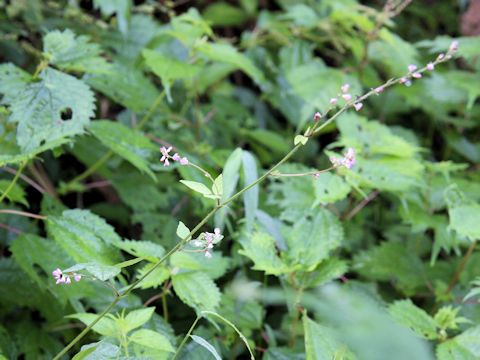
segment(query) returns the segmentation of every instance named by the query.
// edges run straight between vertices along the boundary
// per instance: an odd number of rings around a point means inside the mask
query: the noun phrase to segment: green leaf
[[[77,209],[64,211],[61,216],[50,216],[47,221],[47,228],[48,232],[55,240],[75,261],[80,263],[93,261],[101,264],[110,265],[114,265],[119,258],[119,252],[112,246],[120,241],[119,236],[114,232],[113,228],[109,225],[101,218],[86,210],[81,210]]]
[[[480,218],[480,205],[475,203],[470,204],[462,204],[458,206],[450,207],[449,210],[450,223],[449,227],[453,230],[455,230],[459,235],[464,236],[472,240],[476,240],[480,239],[480,228],[478,222]]]
[[[230,265],[230,259],[222,256],[221,253],[215,255],[211,258],[206,258],[203,254],[182,252],[176,252],[171,256],[170,261],[171,265],[182,270],[198,271],[204,273],[213,279],[219,278],[225,274]]]
[[[193,181],[184,180],[180,180],[180,182],[189,188],[205,196],[206,197],[210,198],[214,196],[209,188],[202,183]]]
[[[148,322],[152,316],[155,310],[155,307],[150,307],[131,311],[126,316],[124,320],[126,325],[123,330],[126,332],[128,332],[141,326]]]
[[[92,330],[104,336],[116,336],[118,332],[114,320],[108,317],[102,317],[92,328]],[[87,326],[91,324],[98,316],[98,314],[88,313],[77,313],[66,316],[67,318],[76,319],[83,323]]]
[[[220,2],[215,2],[207,6],[203,12],[203,18],[209,22],[213,26],[232,26],[239,25],[246,21],[248,17],[246,13],[241,9],[225,2],[219,1]]]
[[[245,211],[246,225],[247,231],[251,231],[255,220],[255,216],[258,208],[259,196],[259,187],[256,185],[244,193],[243,196]],[[258,177],[257,168],[254,156],[248,151],[243,151],[242,162],[243,162],[244,182],[244,187],[248,186],[256,181]]]
[[[298,220],[288,231],[286,238],[288,249],[286,253],[290,263],[294,266],[298,266],[302,269],[309,271],[313,270],[321,261],[328,258],[331,251],[339,247],[343,239],[343,229],[341,224],[337,218],[329,211],[321,207],[312,218],[305,217]]]
[[[255,231],[247,237],[242,238],[241,242],[243,249],[238,251],[239,253],[251,259],[254,263],[253,269],[258,270],[265,271],[266,274],[277,275],[286,273],[290,270],[286,264],[281,260],[277,254],[277,251],[275,247],[275,240],[269,235],[263,232]]]
[[[100,46],[90,42],[90,37],[82,35],[77,37],[71,30],[67,29],[63,31],[55,30],[48,33],[43,37],[44,47],[44,54],[47,58],[49,63],[53,64],[64,70],[71,71],[75,71],[93,73],[105,73],[110,71],[110,65],[100,55],[101,51]]]
[[[77,272],[82,270],[86,271],[96,278],[102,281],[105,281],[113,278],[118,275],[121,271],[121,267],[107,265],[91,262],[89,263],[77,264],[66,269],[62,271],[66,273]]]
[[[120,351],[119,347],[113,344],[103,341],[99,341],[101,342],[86,345],[82,346],[81,351],[74,356],[71,360],[106,360],[115,356],[117,356]]]
[[[303,321],[306,356],[306,360],[326,360],[337,359],[336,355],[342,351],[345,346],[338,342],[334,335],[333,331],[326,327],[320,325],[308,318],[305,313],[303,316]],[[346,359],[343,356],[342,359]]]
[[[476,326],[469,329],[452,339],[442,343],[437,348],[437,354],[438,360],[472,360],[480,358],[480,326]]]
[[[91,123],[89,130],[99,141],[118,155],[125,159],[142,172],[146,173],[154,180],[156,180],[155,174],[150,170],[148,160],[157,149],[146,137],[120,123],[106,120],[98,120]]]
[[[20,203],[28,207],[29,206],[27,201],[25,197],[26,196],[25,192],[21,186],[17,183],[14,184],[14,185],[9,191],[6,197],[12,202]],[[5,190],[7,190],[11,183],[11,180],[6,180],[0,179],[0,195],[4,194]]]
[[[214,181],[213,185],[211,190],[213,194],[215,194],[218,198],[222,198],[223,190],[223,176],[221,173]]]
[[[145,49],[142,54],[148,67],[158,76],[160,77],[169,101],[172,101],[170,89],[173,81],[183,79],[193,78],[201,69],[197,66],[179,61],[173,58],[168,57],[156,51]]]
[[[165,253],[165,249],[160,245],[156,243],[150,241],[142,240],[125,240],[115,244],[115,246],[123,250],[136,257],[144,258],[150,261],[154,262],[161,258]]]
[[[51,150],[60,146],[70,141],[66,139],[59,139],[54,141],[50,141],[47,143],[41,146],[31,150],[23,151],[15,145],[13,151],[7,151],[3,154],[0,154],[0,166],[4,166],[9,164],[13,164],[20,163],[27,161],[33,158],[39,154],[48,150]]]
[[[305,145],[308,142],[309,138],[304,136],[305,135],[296,135],[294,139],[294,144],[295,146],[299,144]]]
[[[84,133],[84,130],[94,115],[95,106],[93,93],[84,82],[73,77],[48,67],[39,74],[39,81],[24,83],[15,95],[6,94],[2,102],[9,104],[11,112],[9,122],[18,123],[17,132],[17,142],[24,151],[31,151],[46,143]]]
[[[193,308],[198,312],[205,310],[212,310],[219,306],[221,294],[217,286],[206,274],[199,272],[186,272],[184,273],[180,273],[172,276],[173,287],[177,295],[184,303]]]
[[[347,197],[351,190],[351,186],[345,182],[343,178],[335,174],[331,173],[321,173],[317,177],[313,179],[313,182],[315,190],[315,198],[316,200],[314,206],[322,204],[327,204],[334,203],[338,201],[342,200]]]
[[[211,345],[208,341],[201,337],[196,335],[190,335],[190,336],[196,343],[200,345],[206,349],[214,356],[216,360],[222,360],[216,349]]]
[[[436,324],[433,318],[422,309],[413,304],[409,298],[405,300],[400,300],[395,302],[389,307],[389,311],[393,318],[401,324],[410,328],[423,338],[432,340],[437,338]]]
[[[346,261],[331,257],[326,260],[321,262],[314,271],[305,273],[299,273],[298,276],[300,280],[304,283],[305,288],[312,288],[317,287],[340,277],[347,272],[348,268]]]
[[[138,344],[158,350],[169,352],[175,352],[175,351],[169,340],[163,335],[152,330],[146,329],[140,329],[129,336],[129,340]]]
[[[185,239],[189,236],[190,232],[190,231],[186,225],[183,222],[179,221],[176,232],[176,235],[181,239]]]
[[[116,13],[118,27],[121,33],[126,34],[128,30],[130,21],[132,4],[131,0],[94,0],[93,2],[95,7],[100,9],[103,16],[108,17]]]
[[[257,84],[261,85],[265,80],[263,73],[256,67],[252,61],[230,44],[222,43],[224,44],[216,43],[204,42],[196,45],[195,49],[197,50],[211,60],[227,63],[235,66],[251,77]]]

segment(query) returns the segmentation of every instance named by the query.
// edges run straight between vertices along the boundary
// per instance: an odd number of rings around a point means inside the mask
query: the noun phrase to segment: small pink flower
[[[171,146],[167,148],[163,146],[160,149],[162,156],[160,160],[160,161],[164,163],[164,166],[169,166],[169,160],[170,156],[169,153],[172,149],[172,147]]]
[[[344,94],[348,92],[350,88],[350,84],[347,83],[343,85],[342,84],[341,89],[342,93],[344,93]]]
[[[179,162],[180,162],[181,165],[188,165],[189,162],[187,158],[186,157],[182,157],[184,158],[181,158]]]
[[[180,161],[181,159],[181,157],[177,154],[179,153],[175,153],[172,157],[173,160],[176,161]]]
[[[437,57],[437,61],[440,61],[444,59],[445,55],[442,53],[440,53]]]
[[[81,280],[82,276],[83,275],[78,274],[74,274],[74,279],[77,283],[78,282]]]
[[[417,79],[422,78],[422,74],[418,72],[416,72],[412,74],[412,77],[417,78]]]
[[[56,280],[57,280],[62,277],[63,273],[62,273],[61,269],[58,268],[56,269],[52,272],[52,274]]]
[[[383,92],[384,91],[384,87],[382,86],[380,86],[376,88],[375,87],[374,92],[377,94],[379,94]]]
[[[352,98],[353,97],[349,94],[343,94],[342,97],[345,101],[350,101]]]
[[[409,72],[414,72],[417,68],[417,66],[412,64],[408,65],[408,68]]]
[[[329,102],[331,105],[336,105],[338,100],[337,98],[331,98]]]
[[[363,106],[364,105],[360,102],[358,102],[353,105],[355,109],[357,112],[360,111]]]
[[[316,112],[314,115],[313,119],[316,123],[318,121],[322,118],[322,114],[320,112]]]
[[[458,46],[459,44],[457,40],[453,40],[449,47],[448,52],[453,53],[451,52],[456,52],[458,50]]]
[[[209,253],[208,249],[206,252],[205,250],[205,257],[210,259],[211,257],[212,259],[212,255],[210,251]]]
[[[69,276],[66,276],[64,282],[66,284],[70,284],[71,282],[71,280]]]
[[[426,70],[433,71],[434,69],[434,64],[431,62],[429,62],[426,67],[428,69]]]
[[[356,156],[355,152],[353,148],[349,148],[345,154],[344,153],[343,165],[349,169],[350,169],[355,165],[356,161]]]

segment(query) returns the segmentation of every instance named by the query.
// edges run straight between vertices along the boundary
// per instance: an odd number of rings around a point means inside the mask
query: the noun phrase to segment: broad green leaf
[[[303,314],[303,322],[306,356],[306,360],[327,360],[336,359],[338,354],[345,350],[345,346],[340,343],[335,337],[333,331],[326,327],[319,324],[308,318],[307,314]],[[342,357],[342,359],[352,359],[352,357]]]
[[[207,186],[202,183],[193,181],[184,180],[180,180],[180,182],[189,188],[207,197],[209,197],[213,196],[212,192],[211,191]]]
[[[169,352],[175,352],[173,347],[167,338],[163,335],[152,330],[146,329],[141,329],[136,331],[129,336],[129,340],[138,344],[149,347],[159,350]]]
[[[103,16],[109,17],[115,13],[117,20],[118,28],[122,34],[126,34],[129,29],[129,24],[131,16],[132,0],[95,0],[93,1],[95,8],[99,8]]]
[[[112,246],[120,241],[120,239],[111,226],[106,223],[103,219],[86,210],[81,210],[77,209],[64,211],[61,216],[50,216],[47,221],[47,231],[63,249],[78,263],[89,262],[93,261],[101,264],[110,265],[114,265],[119,258],[119,252]]]
[[[39,154],[46,151],[54,149],[70,141],[66,139],[61,139],[50,141],[47,143],[34,149],[30,150],[23,151],[16,145],[11,149],[7,152],[6,150],[3,154],[0,154],[0,166],[4,166],[10,164],[23,163],[21,162],[27,161],[33,158]]]
[[[186,225],[183,222],[179,221],[176,232],[176,235],[181,239],[185,239],[189,236],[190,232],[190,231]]]
[[[147,259],[150,261],[154,262],[162,257],[165,253],[165,249],[160,245],[156,243],[150,241],[142,240],[124,240],[118,243],[115,243],[115,246],[125,251],[134,256]]]
[[[480,239],[480,228],[479,224],[480,214],[480,205],[475,203],[470,204],[463,204],[449,208],[450,225],[449,226],[451,229],[456,231],[459,235],[467,237],[471,239],[472,241]]]
[[[28,207],[28,203],[25,197],[25,192],[21,186],[17,183],[16,183],[9,191],[7,195],[6,196],[8,200],[15,203],[20,203]],[[10,180],[6,180],[0,179],[0,195],[4,194],[7,189],[8,189],[12,181]]]
[[[96,278],[102,281],[106,281],[113,278],[118,275],[121,271],[121,267],[107,265],[91,262],[92,263],[77,264],[68,268],[62,271],[68,273],[73,272],[77,272],[83,270],[89,273]]]
[[[184,303],[193,308],[198,312],[205,310],[214,310],[220,303],[221,294],[215,283],[205,274],[201,272],[186,272],[184,273],[180,273],[172,276],[173,287],[177,295]]]
[[[437,331],[434,319],[422,309],[413,304],[410,299],[405,300],[400,300],[395,302],[389,307],[389,311],[393,318],[401,324],[410,328],[422,337],[427,339],[432,340],[437,338]]]
[[[339,247],[343,239],[343,229],[341,224],[337,218],[329,211],[321,207],[312,218],[305,217],[298,220],[288,231],[286,238],[288,248],[286,255],[292,266],[297,266],[302,269],[308,271],[312,270],[323,260],[328,258],[331,251]]]
[[[242,24],[247,18],[247,14],[243,10],[228,3],[223,1],[219,1],[209,4],[205,9],[202,14],[203,18],[207,21],[213,26],[233,26]]]
[[[135,310],[129,312],[124,319],[125,323],[124,332],[128,332],[141,326],[150,320],[154,312],[155,306],[146,308]]]
[[[298,275],[299,280],[303,283],[305,288],[309,288],[317,287],[340,277],[348,271],[348,267],[346,262],[337,258],[331,257],[326,260],[321,262],[312,272],[300,273]]]
[[[99,341],[101,342],[86,345],[82,346],[81,351],[74,356],[71,360],[106,360],[113,357],[117,356],[120,351],[119,347],[113,344],[103,341]]]
[[[164,283],[170,276],[170,270],[163,266],[159,266],[154,269],[144,280],[137,285],[137,288],[146,289],[151,288],[155,289]],[[137,270],[137,276],[136,274],[137,279],[141,277],[147,273],[155,264],[153,263],[149,263]]]
[[[102,317],[92,328],[92,330],[104,336],[111,336],[115,337],[118,333],[118,330],[116,326],[115,321],[108,317]],[[83,323],[87,326],[91,324],[98,316],[98,314],[86,313],[78,313],[72,314],[67,316],[67,318],[76,319]]]
[[[87,83],[96,90],[104,94],[116,102],[135,112],[140,112],[145,111],[150,108],[159,94],[158,90],[140,70],[136,68],[130,67],[120,63],[114,63],[111,71],[107,74],[96,74],[86,78]]]
[[[343,178],[335,174],[331,173],[322,173],[313,179],[313,185],[314,183],[316,202],[315,200],[315,205],[334,203],[338,201],[342,200],[347,197],[351,190],[351,186],[345,182]]]
[[[196,343],[200,345],[206,349],[213,355],[216,360],[221,360],[221,358],[217,351],[208,341],[201,337],[196,335],[190,335],[190,336]]]
[[[160,77],[169,101],[172,101],[170,89],[174,80],[193,78],[200,70],[199,66],[192,65],[164,55],[153,50],[145,49],[142,54],[148,67],[158,76]]]
[[[203,255],[203,253],[191,253],[179,251],[173,254],[170,259],[171,265],[179,269],[183,270],[198,271],[204,273],[214,280],[224,275],[229,268],[231,262],[229,258],[221,256],[221,253],[215,253],[212,258],[208,258]]]
[[[437,354],[438,360],[472,360],[480,358],[480,326],[474,326],[454,338],[440,344],[437,348]]]
[[[255,219],[255,215],[257,211],[258,207],[259,197],[259,186],[254,186],[243,194],[243,199],[245,210],[246,225],[247,231],[252,231]],[[247,151],[243,151],[242,162],[243,162],[244,184],[245,187],[248,186],[256,181],[258,177],[257,168],[255,157],[251,153]]]
[[[63,31],[55,30],[48,33],[43,37],[44,47],[44,54],[47,58],[49,63],[53,64],[64,70],[71,71],[75,71],[93,73],[107,73],[110,69],[110,65],[100,56],[101,50],[99,45],[90,42],[90,37],[82,35],[76,36],[71,30],[67,29]]]
[[[251,77],[257,84],[262,85],[265,80],[263,73],[258,69],[250,59],[243,54],[239,52],[236,48],[229,44],[223,43],[215,43],[206,42],[198,44],[195,49],[211,60],[227,63],[235,66]]]
[[[255,231],[247,237],[242,238],[241,242],[243,249],[238,251],[239,253],[251,259],[254,264],[253,269],[258,270],[265,271],[266,274],[273,275],[278,275],[286,273],[290,270],[288,267],[277,254],[277,251],[275,247],[275,240],[269,235],[263,232]]]
[[[150,170],[148,160],[157,149],[146,137],[120,123],[106,120],[98,120],[91,123],[89,130],[99,141],[115,153],[128,161],[139,170],[149,175],[154,180],[156,180],[154,173]]]
[[[25,82],[15,94],[7,94],[2,101],[10,106],[11,113],[9,121],[17,124],[17,142],[24,151],[31,151],[46,143],[84,133],[84,130],[94,115],[95,106],[93,93],[87,85],[82,81],[52,68],[46,68],[39,74],[39,81],[33,82]]]

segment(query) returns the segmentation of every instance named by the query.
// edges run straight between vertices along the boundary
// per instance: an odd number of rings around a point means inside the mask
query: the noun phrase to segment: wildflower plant
[[[469,71],[450,71],[463,48],[455,38],[440,38],[413,46],[391,30],[392,19],[405,10],[411,1],[387,1],[381,11],[361,4],[282,4],[277,12],[255,2],[213,3],[199,9],[168,2],[121,3],[93,2],[94,11],[72,1],[65,8],[53,1],[30,8],[0,2],[10,32],[0,33],[9,63],[0,64],[0,128],[2,177],[0,181],[0,228],[4,252],[0,261],[0,274],[7,289],[0,297],[5,324],[0,326],[0,358],[108,358],[183,359],[203,357],[384,359],[386,352],[393,359],[431,359],[433,346],[439,359],[471,359],[478,355],[475,340],[480,333],[478,317],[461,302],[476,301],[478,277],[475,261],[480,208],[474,172],[475,146],[462,131],[475,129],[476,97],[480,94],[468,79],[474,74],[476,54],[467,40],[464,59]],[[444,138],[421,142],[417,132],[436,133],[436,127],[426,130],[416,117],[429,121],[435,113],[451,126]],[[258,17],[256,27],[243,31],[240,42],[221,40],[222,27],[237,29]],[[29,344],[22,341],[24,333],[37,334],[43,341]],[[401,126],[389,126],[392,115],[399,116],[409,113]],[[471,165],[450,161],[451,151],[467,158]],[[44,16],[51,16],[44,37],[38,38]],[[440,161],[435,161],[437,143],[446,144]],[[76,31],[49,28],[61,21]],[[33,30],[27,39],[17,22]],[[359,26],[345,28],[355,18]]]

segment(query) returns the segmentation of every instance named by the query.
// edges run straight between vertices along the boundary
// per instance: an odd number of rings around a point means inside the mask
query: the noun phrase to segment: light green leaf
[[[221,294],[215,283],[205,274],[201,272],[187,272],[174,275],[172,278],[173,287],[177,295],[184,303],[193,308],[198,312],[205,310],[212,310],[219,306]]]
[[[104,336],[115,336],[118,334],[118,330],[116,326],[115,321],[108,317],[102,317],[92,328],[92,330]],[[67,318],[76,319],[80,321],[86,325],[86,326],[90,325],[93,321],[97,319],[98,314],[88,313],[78,313],[66,316]]]
[[[148,174],[152,179],[156,180],[154,173],[149,168],[148,159],[157,149],[146,137],[120,123],[106,120],[97,120],[92,122],[89,128],[90,132],[103,144],[117,154],[128,161],[139,170]]]
[[[393,318],[401,324],[410,328],[422,337],[431,340],[436,339],[437,337],[436,325],[434,319],[422,309],[413,304],[409,298],[405,300],[396,301],[389,307],[389,311]]]
[[[175,352],[175,351],[169,340],[163,335],[152,330],[146,329],[140,329],[129,336],[129,340],[141,345],[163,351],[170,352]]]
[[[180,180],[180,182],[189,188],[207,197],[213,196],[213,195],[210,189],[202,183],[193,181],[184,180]]]
[[[198,271],[204,273],[213,279],[219,278],[225,274],[229,267],[230,263],[230,259],[222,256],[221,253],[216,253],[212,258],[208,258],[203,255],[198,253],[176,252],[171,256],[170,261],[171,265],[179,269],[183,270]]]
[[[126,325],[124,329],[125,332],[128,332],[141,326],[150,320],[154,312],[155,307],[150,307],[131,311],[126,316],[124,320]]]
[[[0,154],[0,166],[4,166],[8,164],[12,164],[21,163],[29,160],[33,158],[39,154],[45,151],[52,150],[68,142],[68,139],[64,138],[65,139],[60,139],[49,142],[41,146],[31,150],[22,151],[20,148],[15,145],[15,148],[10,151]]]
[[[437,348],[437,354],[438,360],[474,360],[480,358],[480,326],[476,326],[469,329],[452,339],[442,343]]]
[[[449,226],[451,229],[456,231],[459,235],[467,237],[471,239],[472,241],[480,239],[480,228],[479,224],[480,214],[480,205],[475,203],[470,204],[463,204],[449,208],[450,225]]]
[[[99,45],[90,42],[90,37],[82,35],[77,37],[71,30],[67,29],[63,31],[55,30],[48,33],[43,37],[44,47],[44,54],[47,58],[49,63],[53,64],[64,70],[71,71],[76,71],[92,73],[104,73],[109,72],[110,66],[105,59],[100,56],[101,50]]]
[[[122,34],[126,34],[128,32],[131,15],[132,1],[130,0],[94,0],[93,2],[95,8],[99,8],[103,16],[108,17],[116,13],[118,28]]]
[[[214,181],[214,183],[211,190],[213,194],[215,194],[218,198],[222,198],[223,190],[223,176],[221,173]]]
[[[179,223],[177,227],[176,234],[180,239],[185,239],[189,236],[190,232],[190,231],[186,225],[182,222],[180,220]]]
[[[190,335],[191,338],[197,343],[206,349],[213,355],[216,360],[222,360],[216,349],[209,343],[208,342],[208,341],[201,337],[196,335]]]
[[[222,1],[218,1],[210,4],[205,9],[202,14],[205,20],[209,22],[213,26],[233,26],[242,24],[248,17],[246,13],[241,9],[230,4]]]
[[[288,266],[281,260],[277,254],[277,251],[275,247],[275,240],[269,235],[263,232],[255,231],[246,238],[242,238],[241,241],[243,248],[239,253],[246,256],[251,259],[254,263],[253,269],[258,270],[265,271],[266,274],[277,275],[289,272]]]
[[[159,266],[154,269],[144,280],[137,285],[137,288],[144,289],[153,288],[155,289],[164,283],[170,276],[170,270],[163,266]],[[137,276],[136,274],[137,279],[144,276],[155,264],[153,263],[149,263],[137,270]]]
[[[153,262],[161,258],[165,254],[165,249],[159,244],[144,240],[125,240],[115,244],[115,246],[125,251],[134,256],[147,259]]]
[[[94,115],[95,106],[93,93],[84,82],[73,77],[48,67],[39,74],[40,81],[34,82],[26,82],[18,86],[17,93],[6,94],[2,101],[10,106],[11,114],[8,121],[18,123],[17,132],[17,142],[24,151],[31,151],[46,143],[69,137],[83,133],[90,120]]]
[[[25,192],[21,186],[17,183],[14,184],[14,185],[9,191],[6,197],[12,202],[20,203],[28,207],[29,206],[27,201],[25,197]],[[4,193],[9,187],[11,183],[11,180],[8,180],[0,179],[0,195],[4,194]]]
[[[96,278],[102,281],[105,281],[115,277],[121,272],[121,268],[116,266],[112,266],[91,262],[89,263],[77,264],[62,271],[66,273],[76,272],[84,270],[92,275]]]
[[[305,135],[296,135],[294,139],[294,144],[295,146],[301,143],[303,145],[304,145],[308,142],[309,138],[304,136]]]
[[[86,345],[82,346],[81,351],[74,356],[71,360],[106,360],[111,358],[117,356],[120,351],[119,347],[113,344],[103,341],[99,341],[101,342]]]
[[[305,217],[300,219],[289,229],[286,238],[288,249],[286,254],[293,267],[297,266],[304,270],[309,271],[313,270],[321,261],[328,258],[331,251],[339,247],[343,239],[343,229],[341,224],[337,218],[329,211],[321,207],[312,218]]]
[[[77,209],[64,211],[61,216],[49,216],[47,222],[47,228],[48,232],[54,239],[75,261],[80,263],[87,262],[95,262],[107,265],[112,265],[116,263],[119,258],[119,252],[112,246],[120,241],[120,239],[111,226],[106,223],[103,219],[86,210],[81,210]]]
[[[343,178],[335,174],[331,173],[320,173],[319,176],[313,179],[313,182],[315,190],[315,196],[316,200],[314,206],[325,204],[334,203],[338,201],[342,200],[347,197],[347,196],[351,190],[351,186],[345,182]]]

